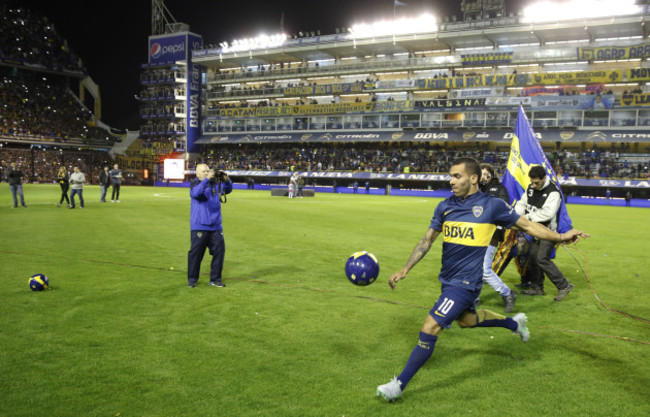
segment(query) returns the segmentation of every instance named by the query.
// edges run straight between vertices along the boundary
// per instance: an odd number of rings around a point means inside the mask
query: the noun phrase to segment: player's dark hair
[[[490,181],[486,184],[494,184],[499,183],[499,180],[492,165],[487,163],[481,163],[480,166],[481,170],[485,169],[486,170],[490,173],[491,177]]]
[[[544,179],[546,176],[546,172],[544,168],[540,165],[534,165],[530,170],[528,174],[528,175],[532,180],[532,178],[539,179]]]
[[[493,179],[495,176],[495,172],[493,166],[487,163],[481,163],[480,166],[481,170],[485,169],[486,170],[489,172]]]
[[[458,165],[465,164],[465,170],[469,175],[469,176],[473,175],[477,175],[480,180],[481,174],[481,169],[479,163],[476,159],[469,157],[462,157],[456,159],[453,163],[453,165]]]

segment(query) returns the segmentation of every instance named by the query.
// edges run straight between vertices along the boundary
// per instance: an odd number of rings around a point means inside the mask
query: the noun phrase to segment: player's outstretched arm
[[[389,285],[394,290],[396,283],[405,278],[412,267],[419,262],[429,250],[432,244],[440,233],[439,231],[429,228],[423,238],[418,243],[413,250],[405,266],[400,270],[392,274],[389,279]]]
[[[515,223],[513,228],[522,231],[539,239],[551,241],[559,243],[577,243],[580,237],[585,238],[590,237],[590,234],[585,233],[581,230],[573,229],[561,234],[551,230],[541,224],[530,221],[523,216]]]

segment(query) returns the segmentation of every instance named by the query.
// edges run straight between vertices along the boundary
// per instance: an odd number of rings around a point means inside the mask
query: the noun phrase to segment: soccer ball
[[[377,258],[371,253],[364,251],[356,252],[349,257],[345,266],[345,271],[348,279],[355,285],[364,286],[371,284],[377,279],[380,270]]]
[[[49,281],[47,277],[43,274],[34,274],[29,280],[29,286],[32,291],[40,291],[48,289],[49,285]]]

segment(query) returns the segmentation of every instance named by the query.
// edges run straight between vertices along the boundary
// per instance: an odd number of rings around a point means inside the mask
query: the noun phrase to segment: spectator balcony
[[[514,128],[517,115],[516,110],[493,111],[472,109],[458,109],[457,111],[440,112],[381,113],[353,115],[349,114],[337,115],[300,115],[298,111],[291,117],[207,117],[203,123],[204,133],[261,131],[342,130],[387,130],[455,128],[478,129]],[[534,128],[540,129],[557,128],[642,128],[650,126],[650,109],[613,109],[611,110],[545,110],[541,111],[527,110],[528,117]],[[208,110],[208,114],[218,114],[218,110]],[[253,116],[255,109],[250,109]]]

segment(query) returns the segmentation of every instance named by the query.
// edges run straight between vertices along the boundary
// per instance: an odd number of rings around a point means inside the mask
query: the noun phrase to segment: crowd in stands
[[[201,161],[221,169],[252,170],[342,171],[390,172],[395,173],[406,172],[447,173],[455,159],[461,156],[471,156],[482,162],[487,162],[495,166],[497,173],[501,174],[505,172],[509,152],[505,150],[501,151],[489,151],[486,145],[479,145],[471,150],[459,150],[445,149],[438,145],[423,144],[373,143],[357,143],[353,144],[313,144],[307,147],[287,144],[262,144],[220,145],[203,154]],[[623,147],[618,151],[602,151],[596,148],[580,153],[563,150],[546,153],[558,175],[587,178],[618,178],[645,179],[649,178],[650,156],[629,156]]]
[[[265,95],[283,95],[285,87],[270,83],[262,86],[250,86],[236,87],[208,86],[208,110],[214,110],[225,108],[268,107],[277,107],[310,104],[324,104],[324,100],[319,101],[313,98],[306,102],[304,98],[293,101],[288,101],[282,97],[260,99],[255,101],[254,97],[259,97]],[[552,97],[587,95],[602,95],[593,91],[585,91],[574,88],[559,89],[557,93],[546,93],[545,96]],[[363,97],[356,97],[355,102],[395,101],[395,98],[388,93],[384,93],[385,97],[379,99],[376,92],[369,90],[364,90]],[[164,87],[157,87],[157,89],[142,92],[143,97],[160,98],[166,98],[173,97],[173,92],[168,96],[164,90],[172,90]],[[608,95],[615,95],[616,104],[621,97],[644,93],[639,87],[630,92],[626,91],[617,94],[611,89],[601,94]],[[448,99],[448,94],[435,93],[435,99]],[[216,102],[212,99],[227,99],[232,98],[239,101]],[[335,104],[340,101],[340,97],[336,96],[328,101]],[[413,94],[409,92],[404,96],[408,99],[413,99]],[[253,98],[249,103],[245,97]],[[522,94],[516,94],[515,97],[522,97]],[[362,83],[361,80],[354,83]]]
[[[10,65],[0,67],[0,136],[8,136],[36,140],[67,142],[74,145],[94,145],[111,146],[113,142],[111,135],[104,129],[88,125],[93,116],[91,112],[79,101],[68,87],[65,73],[71,71],[81,74],[86,72],[80,59],[68,46],[65,40],[57,33],[54,25],[47,18],[22,7],[12,7],[2,2],[0,9],[0,61]]]
[[[333,59],[323,63],[323,66],[318,62],[310,62],[306,60],[295,62],[265,63],[259,62],[257,67],[253,66],[224,69],[217,69],[215,73],[211,75],[211,80],[224,80],[242,78],[262,77],[268,75],[297,74],[311,73],[318,72],[325,69],[338,67],[348,69],[357,66],[367,64],[378,68],[405,65],[425,65],[431,62],[432,57],[428,57],[423,53],[420,55],[412,53],[408,53],[408,57],[404,56],[375,56],[371,55],[363,58],[354,58],[350,60],[344,60],[340,58]],[[456,72],[455,68],[450,70],[432,70],[432,78],[446,78],[450,77],[480,75],[477,73],[468,71]]]
[[[38,137],[53,139],[64,141],[75,138],[88,139],[105,139],[108,135],[104,129],[88,126],[88,122],[92,117],[92,113],[83,106],[66,87],[63,80],[55,75],[39,73],[21,69],[0,67],[0,134],[13,136]]]
[[[3,2],[0,7],[0,59],[7,61],[12,61],[22,64],[39,65],[49,69],[86,72],[80,59],[68,46],[65,40],[57,33],[54,25],[47,18],[20,7],[11,7]]]
[[[194,164],[203,162],[220,169],[233,170],[353,171],[400,173],[448,173],[453,161],[460,156],[470,156],[493,165],[500,176],[505,172],[509,153],[505,150],[489,150],[487,144],[479,144],[470,150],[446,149],[439,145],[404,143],[348,143],[328,144],[306,144],[250,144],[222,145],[209,149]],[[22,169],[28,182],[50,183],[56,181],[56,172],[61,165],[71,171],[76,165],[85,173],[89,184],[96,184],[102,166],[113,166],[114,162],[108,152],[68,150],[34,147],[30,148],[2,146],[0,150],[0,178],[4,180],[7,167],[13,162]],[[600,178],[650,179],[650,156],[646,154],[633,155],[625,145],[615,150],[600,150],[596,148],[583,152],[571,152],[567,150],[546,152],[558,176],[566,177]]]
[[[76,165],[86,176],[86,184],[97,184],[100,171],[106,166],[112,167],[114,163],[113,159],[107,152],[87,150],[82,151],[32,147],[33,148],[23,148],[3,146],[0,149],[0,180],[6,181],[6,171],[11,163],[15,163],[17,167],[21,169],[25,175],[25,181],[29,182],[48,183],[57,182],[57,172],[60,166],[64,166],[70,173]]]

